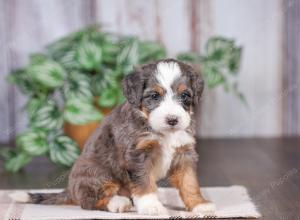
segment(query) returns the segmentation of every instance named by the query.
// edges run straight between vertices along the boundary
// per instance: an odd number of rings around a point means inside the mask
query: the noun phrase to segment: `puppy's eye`
[[[181,99],[184,101],[188,100],[191,96],[188,92],[185,92],[181,94]]]
[[[183,104],[187,106],[191,105],[191,94],[188,92],[183,92],[180,96],[180,98]]]
[[[151,98],[154,100],[158,100],[160,98],[160,94],[156,92],[152,94],[151,93]]]

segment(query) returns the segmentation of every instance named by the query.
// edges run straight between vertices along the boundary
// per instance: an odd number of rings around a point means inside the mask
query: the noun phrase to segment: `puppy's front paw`
[[[164,215],[168,214],[168,212],[167,210],[158,199],[156,194],[149,194],[136,198],[135,196],[134,201],[135,205],[139,214],[152,215]]]
[[[140,214],[151,215],[158,215],[163,214],[161,215],[168,214],[168,212],[166,208],[161,204],[162,203],[158,201],[154,203],[145,204],[144,206],[140,206],[138,209],[138,213]]]
[[[214,204],[210,202],[205,202],[207,203],[201,203],[195,206],[192,210],[193,213],[199,214],[205,216],[215,216],[215,214],[216,208]]]
[[[120,196],[116,195],[112,197],[107,205],[107,207],[108,211],[113,212],[120,212],[118,213],[129,211],[131,209],[132,205],[132,204],[129,198],[128,198],[124,196]]]

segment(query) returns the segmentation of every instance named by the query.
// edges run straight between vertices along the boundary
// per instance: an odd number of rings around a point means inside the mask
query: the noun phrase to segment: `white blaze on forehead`
[[[156,78],[158,81],[167,91],[171,89],[171,86],[174,81],[181,76],[181,71],[179,66],[178,63],[174,62],[163,62],[163,61],[158,63],[157,68]]]

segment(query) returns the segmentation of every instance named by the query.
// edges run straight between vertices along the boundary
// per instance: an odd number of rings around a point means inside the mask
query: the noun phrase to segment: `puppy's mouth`
[[[178,123],[179,124],[173,125],[165,124],[161,130],[165,132],[174,132],[182,130],[185,130],[186,128],[187,127],[183,127],[182,124]]]
[[[169,127],[165,130],[168,132],[172,132],[170,133],[175,132],[181,130],[185,130],[178,127]]]

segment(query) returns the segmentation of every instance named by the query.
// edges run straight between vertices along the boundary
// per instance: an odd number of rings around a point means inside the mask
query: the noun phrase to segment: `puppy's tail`
[[[19,192],[15,192],[10,194],[9,196],[13,201],[23,203],[43,204],[48,205],[55,205],[72,204],[72,201],[67,191],[62,191],[64,192],[56,193],[35,193]]]

